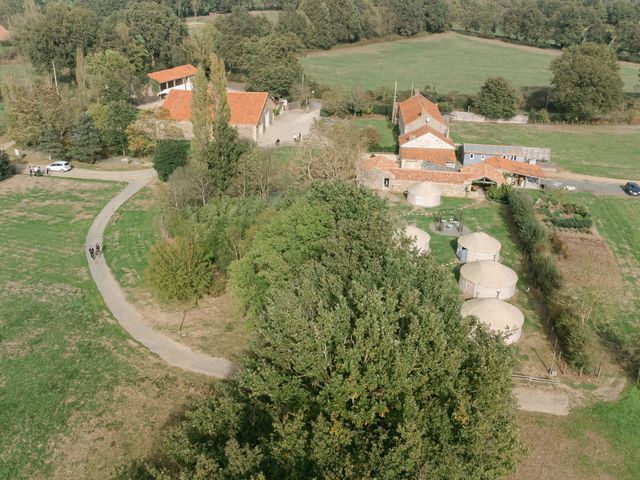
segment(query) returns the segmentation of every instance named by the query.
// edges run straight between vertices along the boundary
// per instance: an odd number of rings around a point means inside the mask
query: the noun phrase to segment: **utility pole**
[[[55,85],[57,94],[59,95],[58,83],[57,78],[55,62],[52,58],[52,62],[54,81]]]
[[[304,104],[304,72],[301,77],[301,107],[303,106],[302,104]]]

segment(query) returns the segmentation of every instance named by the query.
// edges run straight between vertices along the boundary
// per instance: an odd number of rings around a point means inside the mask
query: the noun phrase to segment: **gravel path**
[[[137,341],[171,365],[187,370],[219,378],[229,378],[237,367],[227,359],[212,357],[194,351],[156,331],[144,322],[142,317],[132,304],[128,302],[123,291],[111,272],[102,255],[96,259],[91,259],[87,249],[97,243],[102,244],[104,230],[115,211],[136,193],[153,180],[154,171],[136,172],[103,172],[75,169],[59,176],[111,180],[130,181],[127,187],[115,196],[96,217],[87,234],[85,249],[91,274],[107,306],[122,327]]]

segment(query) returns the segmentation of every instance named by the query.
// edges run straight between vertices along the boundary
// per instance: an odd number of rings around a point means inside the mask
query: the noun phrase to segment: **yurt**
[[[477,317],[479,321],[486,325],[494,332],[509,333],[505,339],[507,344],[515,343],[520,337],[522,333],[522,326],[524,322],[524,315],[517,307],[496,298],[486,298],[482,299],[472,299],[465,302],[461,309],[461,314],[464,316],[472,315]]]
[[[459,237],[457,241],[457,255],[461,262],[470,262],[482,260],[487,260],[498,261],[502,244],[494,238],[483,232],[473,232]]]
[[[441,193],[439,187],[432,183],[426,182],[422,182],[414,185],[408,189],[407,198],[408,203],[412,205],[424,207],[435,207],[440,205],[441,201]]]
[[[463,265],[460,271],[459,287],[467,298],[497,298],[503,300],[511,298],[515,293],[516,285],[518,278],[516,273],[511,269],[497,262],[486,260],[481,260],[467,263]]]
[[[428,253],[430,250],[429,242],[430,244],[430,235],[426,232],[420,229],[414,225],[408,225],[405,229],[406,236],[413,240],[414,246],[422,253]]]

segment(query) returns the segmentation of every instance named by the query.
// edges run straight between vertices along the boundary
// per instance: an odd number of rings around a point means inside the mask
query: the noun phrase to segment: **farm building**
[[[491,157],[485,162],[505,174],[511,185],[527,188],[538,188],[540,185],[540,180],[546,176],[541,167],[535,164],[519,162],[498,157]]]
[[[404,169],[400,167],[399,162],[391,156],[378,155],[362,161],[358,166],[358,179],[359,183],[373,189],[401,193],[406,192],[415,185],[422,182],[436,183],[441,191],[441,195],[457,197],[473,197],[479,195],[480,190],[489,185],[501,185],[506,183],[504,175],[490,165],[480,164],[462,168],[458,171],[445,171],[414,169]]]
[[[236,127],[241,137],[247,138],[255,142],[273,122],[276,103],[266,92],[239,92],[227,91],[227,97],[230,109],[230,117],[229,124]],[[191,108],[192,90],[176,90],[169,91],[162,108],[168,111],[169,116],[181,126],[185,136],[190,139],[193,135],[191,121]]]
[[[459,287],[466,298],[496,298],[502,300],[506,300],[510,298],[515,294],[518,277],[516,273],[511,269],[497,262],[490,260],[482,260],[467,263],[463,265],[460,271]]]
[[[408,203],[412,205],[424,207],[435,207],[441,205],[441,193],[440,189],[436,184],[427,182],[420,182],[422,183],[417,183],[408,189],[407,198]]]
[[[397,111],[397,120],[400,133],[403,134],[417,130],[426,125],[445,136],[448,136],[448,126],[447,122],[440,112],[438,106],[420,93],[417,93],[408,99],[398,104]]]
[[[498,261],[502,244],[494,238],[483,232],[473,232],[459,237],[457,241],[457,255],[461,262],[471,262],[483,260],[487,260]]]
[[[405,229],[406,236],[413,240],[414,246],[422,253],[428,253],[430,250],[429,242],[430,244],[430,235],[426,232],[420,229],[414,225],[408,225]]]
[[[166,98],[170,91],[177,89],[180,90],[192,90],[192,77],[197,73],[197,68],[190,64],[186,64],[169,69],[149,73],[147,76],[158,84],[157,92],[155,92],[160,99]]]
[[[423,125],[422,127],[399,136],[401,168],[416,169],[450,170],[456,168],[456,153],[453,141],[445,135],[427,125]]]
[[[462,146],[462,161],[463,165],[471,165],[482,162],[492,157],[496,157],[514,161],[534,164],[538,162],[545,162],[550,161],[551,149],[533,147],[475,144],[464,143]]]
[[[509,345],[518,341],[522,333],[522,328],[524,321],[524,315],[517,307],[496,298],[478,298],[468,300],[464,303],[461,309],[461,315],[466,316],[474,315],[481,322],[486,325],[494,332],[508,334],[505,339],[505,343]]]

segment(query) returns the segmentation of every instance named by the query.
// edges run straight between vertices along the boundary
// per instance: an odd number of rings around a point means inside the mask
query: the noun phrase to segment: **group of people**
[[[33,166],[29,165],[29,176],[41,176],[42,172],[41,167],[37,165]],[[46,170],[46,174],[48,175],[50,174],[50,170],[47,166]]]
[[[101,249],[99,243],[96,243],[95,248],[91,246],[89,248],[89,253],[92,259],[98,258],[99,257],[101,253]]]

